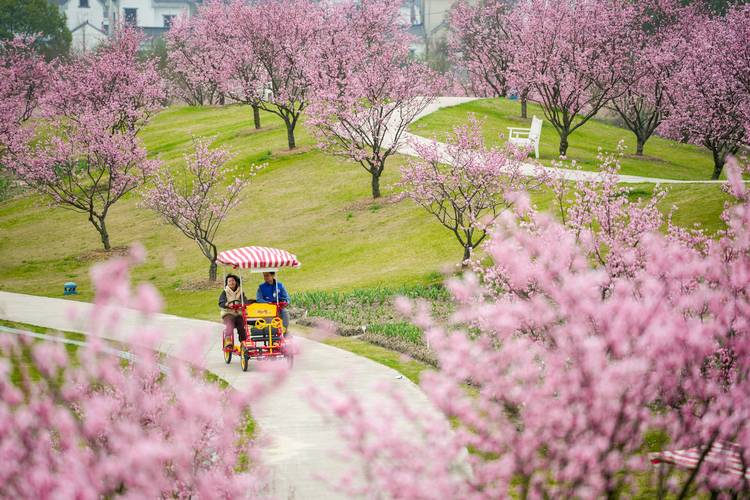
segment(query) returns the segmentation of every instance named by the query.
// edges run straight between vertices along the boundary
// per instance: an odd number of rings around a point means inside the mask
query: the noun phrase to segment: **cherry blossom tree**
[[[200,7],[196,15],[190,16],[183,14],[174,19],[172,25],[166,35],[167,51],[167,71],[179,97],[191,105],[211,105],[224,103],[224,96],[220,87],[223,67],[226,63],[226,55],[208,42],[206,35],[212,32],[210,21],[215,20],[210,14],[217,9],[223,10],[223,6],[217,2],[208,2]]]
[[[261,108],[278,116],[284,121],[287,132],[288,146],[290,150],[296,147],[294,132],[301,114],[308,102],[310,83],[305,71],[308,53],[319,41],[322,28],[322,6],[310,0],[265,0],[252,5],[254,12],[258,13],[253,32],[246,34],[252,37],[249,41],[252,53],[259,63],[266,81],[254,87],[254,91],[262,97],[258,102]]]
[[[724,51],[725,73],[739,83],[742,93],[744,103],[741,108],[745,125],[746,137],[750,137],[750,8],[746,5],[735,7],[729,10],[724,19],[721,35],[730,48]]]
[[[624,277],[631,277],[646,266],[646,256],[641,244],[646,236],[669,226],[658,207],[668,192],[657,187],[647,200],[631,199],[631,188],[619,183],[620,159],[623,154],[624,146],[621,140],[616,154],[598,153],[599,173],[595,179],[571,182],[564,177],[563,163],[555,164],[560,170],[548,174],[547,184],[555,195],[552,207],[565,227],[572,232],[579,247],[587,252],[587,258],[605,270],[609,278],[601,291],[606,294],[613,282]]]
[[[473,4],[466,1],[457,2],[451,9],[449,17],[450,32],[449,46],[454,64],[468,73],[470,90],[476,95],[504,97],[512,90],[519,94],[521,102],[521,118],[527,118],[528,85],[521,85],[520,79],[514,82],[515,88],[510,88],[510,71],[515,50],[513,45],[519,42],[515,16],[510,15],[515,2],[502,0],[503,1],[483,1]]]
[[[747,140],[749,128],[747,111],[750,107],[750,92],[744,68],[747,64],[750,47],[744,26],[750,17],[750,11],[745,7],[731,8],[726,18],[704,16],[703,22],[686,24],[684,31],[690,42],[678,70],[668,81],[669,117],[665,120],[661,130],[669,136],[704,146],[712,152],[714,162],[713,179],[719,179],[728,155],[736,154]]]
[[[96,52],[85,54],[57,70],[41,103],[40,120],[35,124],[36,136],[14,146],[7,167],[24,182],[50,199],[57,206],[86,214],[100,236],[105,251],[111,248],[106,219],[112,206],[125,195],[144,183],[157,166],[158,161],[148,160],[137,134],[159,108],[164,96],[164,88],[152,61],[141,62],[137,56],[142,35],[128,27],[116,31],[111,39]]]
[[[21,127],[31,116],[33,111],[37,108],[39,100],[44,92],[48,80],[50,67],[38,53],[33,49],[33,40],[26,38],[17,38],[0,42],[0,114],[3,118],[0,124],[0,158],[10,150],[14,149],[16,143],[24,140],[23,136],[29,132]]]
[[[506,96],[509,90],[508,73],[513,53],[510,46],[512,42],[508,15],[513,5],[505,1],[496,2],[484,1],[474,5],[462,0],[452,6],[449,17],[450,31],[449,46],[456,63],[460,64],[468,73],[470,86],[474,94],[501,97]]]
[[[683,51],[690,50],[682,33],[682,25],[701,21],[695,8],[682,6],[679,2],[668,0],[655,0],[646,2],[638,3],[642,27],[638,42],[632,45],[626,60],[618,67],[621,71],[621,86],[625,89],[621,95],[612,100],[608,107],[618,113],[626,127],[632,131],[636,137],[636,155],[643,155],[644,146],[661,123],[667,111],[668,99],[668,80],[678,68]]]
[[[367,0],[356,4],[352,2],[332,5],[327,13],[324,38],[309,60],[308,73],[312,86],[308,118],[321,148],[359,163],[371,175],[371,188],[373,199],[381,196],[380,179],[388,160],[402,144],[406,128],[432,101],[441,83],[441,78],[423,64],[409,60],[408,40],[399,20],[399,3],[389,0]]]
[[[110,237],[106,219],[112,206],[124,196],[145,183],[158,166],[159,161],[147,159],[147,155],[138,138],[132,134],[111,134],[97,124],[88,123],[60,129],[57,135],[42,138],[14,155],[8,165],[12,172],[26,184],[47,197],[54,205],[87,215],[89,220],[99,234],[105,250],[111,250]]]
[[[0,435],[0,496],[7,498],[105,498],[135,497],[164,498],[258,498],[264,495],[263,471],[253,442],[243,433],[252,400],[265,389],[260,385],[245,393],[223,389],[203,377],[204,366],[197,364],[192,353],[207,337],[193,336],[186,350],[162,359],[155,350],[163,333],[148,325],[150,316],[161,308],[161,298],[152,286],[145,284],[132,291],[128,277],[131,266],[143,259],[143,249],[136,249],[128,256],[95,266],[91,273],[96,291],[96,306],[89,321],[96,326],[89,334],[87,343],[71,356],[61,343],[37,342],[4,334],[0,340],[0,409],[3,423]],[[139,310],[144,324],[137,332],[127,335],[120,332],[123,306]],[[130,361],[125,365],[116,359],[101,334],[129,343]]]
[[[487,147],[484,142],[481,122],[472,116],[468,125],[456,127],[447,139],[447,145],[444,149],[437,141],[426,144],[416,142],[412,146],[420,157],[402,170],[402,185],[407,196],[437,218],[440,223],[452,232],[463,248],[463,263],[470,259],[472,250],[482,243],[488,234],[488,230],[503,211],[513,205],[512,194],[530,188],[541,180],[523,176],[521,170],[522,161],[527,152],[522,150],[514,151]]]
[[[734,10],[729,21],[719,17],[709,18],[700,23],[692,23],[683,30],[688,40],[689,49],[684,52],[679,70],[669,79],[669,116],[664,122],[662,129],[667,135],[704,146],[712,152],[714,163],[712,179],[720,178],[727,156],[736,154],[747,140],[745,111],[749,100],[747,88],[742,81],[741,59],[748,50],[749,42],[742,31],[728,29],[728,24],[740,25],[750,17],[745,9]]]
[[[224,24],[217,22],[209,23],[213,30],[211,38],[213,42],[222,45],[227,54],[226,58],[228,65],[222,79],[222,88],[232,100],[252,106],[254,125],[256,129],[261,129],[260,111],[262,101],[269,96],[266,87],[268,79],[261,63],[254,51],[254,37],[255,25],[262,14],[256,6],[240,0],[235,0],[225,10]]]
[[[249,181],[244,177],[236,177],[225,187],[225,182],[235,170],[225,166],[231,155],[224,149],[210,150],[211,141],[199,139],[194,141],[194,152],[185,158],[186,172],[174,173],[168,169],[163,169],[155,176],[155,186],[147,192],[144,198],[144,205],[154,210],[168,223],[174,226],[190,239],[194,240],[210,263],[209,270],[209,280],[217,281],[217,248],[214,241],[220,225],[241,200],[240,196]],[[254,175],[259,168],[254,166],[250,171],[250,176]]]
[[[530,88],[531,98],[539,101],[546,117],[555,128],[560,136],[559,154],[566,155],[569,135],[583,125],[611,100],[622,93],[620,67],[632,45],[636,42],[640,28],[635,3],[619,0],[598,0],[551,2],[543,0],[525,0],[513,11],[514,22],[518,29],[518,41],[513,44],[514,52],[511,68],[511,87]]]
[[[348,492],[401,498],[550,498],[647,496],[685,498],[696,493],[739,498],[750,493],[746,475],[750,461],[750,402],[746,396],[750,386],[750,330],[748,318],[750,282],[750,196],[735,161],[728,170],[730,192],[738,201],[723,212],[728,229],[718,240],[706,239],[699,249],[680,239],[648,231],[643,232],[639,246],[644,258],[628,273],[612,278],[590,256],[585,228],[582,234],[516,200],[516,213],[505,211],[485,247],[491,261],[487,267],[507,285],[490,291],[472,272],[448,282],[459,306],[451,324],[429,318],[429,309],[402,300],[398,305],[420,325],[437,356],[440,370],[422,374],[421,386],[439,409],[456,425],[452,430],[446,420],[413,418],[413,433],[396,432],[361,404],[354,393],[339,390],[317,406],[327,416],[344,422],[342,435],[354,456],[366,457],[366,483],[342,482]],[[655,472],[648,460],[648,450],[689,448],[696,447],[699,458],[692,473],[676,474],[666,468]],[[736,451],[740,466],[737,474],[728,473],[727,464],[706,459],[716,443]],[[422,416],[404,401],[396,401],[394,410]]]

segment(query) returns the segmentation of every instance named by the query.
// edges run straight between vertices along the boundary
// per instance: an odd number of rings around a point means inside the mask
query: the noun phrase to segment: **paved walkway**
[[[619,175],[619,181],[623,183],[683,184],[703,184],[726,183],[722,180],[682,180],[635,176],[631,175]],[[442,108],[454,106],[479,99],[475,97],[439,97],[429,105],[418,115],[415,121]],[[598,172],[576,170],[560,169],[548,167],[543,167],[548,171],[557,173],[569,180],[593,180],[597,178]],[[416,152],[410,144],[416,143],[427,144],[431,143],[432,139],[419,136],[406,132],[404,136],[404,144],[399,148],[399,152],[411,156],[417,156]],[[521,168],[521,173],[528,176],[536,176],[539,167],[526,162]],[[450,162],[449,154],[445,153],[443,161]],[[440,143],[440,151],[446,151],[445,144]]]
[[[338,478],[345,468],[336,453],[343,451],[336,427],[325,422],[308,404],[303,396],[312,385],[321,390],[335,390],[337,383],[343,382],[357,391],[369,407],[378,408],[382,402],[374,385],[384,383],[392,386],[422,412],[435,411],[418,387],[392,369],[348,352],[297,336],[300,352],[286,381],[272,394],[253,406],[253,416],[257,422],[261,438],[268,443],[262,448],[262,457],[273,473],[273,495],[279,498],[312,499],[330,499],[343,498],[328,489],[317,477]],[[224,379],[237,390],[247,390],[249,381],[266,379],[270,383],[269,375],[250,371],[242,372],[236,357],[229,366],[224,363],[220,342],[221,325],[209,321],[193,320],[160,313],[147,323],[166,332],[158,348],[163,353],[178,356],[183,343],[192,333],[206,335],[211,345],[202,353],[206,361],[206,368]],[[93,307],[87,303],[4,292],[0,292],[0,317],[7,320],[67,331],[87,333],[86,321]],[[147,324],[142,316],[135,311],[123,310],[124,333]],[[112,332],[111,339],[123,338]]]

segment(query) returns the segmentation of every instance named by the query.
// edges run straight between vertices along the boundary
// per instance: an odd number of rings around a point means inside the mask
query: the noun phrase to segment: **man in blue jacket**
[[[289,303],[289,296],[283,284],[275,279],[275,272],[263,272],[264,282],[259,285],[256,294],[256,301],[263,303],[281,303],[279,302]],[[281,310],[281,316],[284,328],[288,330],[289,317],[288,310],[285,308]]]

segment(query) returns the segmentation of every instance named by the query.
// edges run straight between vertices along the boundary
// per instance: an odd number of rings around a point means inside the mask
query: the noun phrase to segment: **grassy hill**
[[[709,180],[713,171],[713,158],[707,149],[692,145],[682,144],[654,136],[646,143],[643,158],[635,155],[636,143],[634,134],[629,130],[592,118],[569,136],[568,160],[576,160],[585,171],[598,169],[597,155],[599,146],[607,151],[615,151],[619,141],[623,140],[627,149],[621,163],[621,174],[684,180]],[[456,125],[467,122],[469,112],[485,120],[484,135],[489,144],[501,144],[505,142],[508,132],[507,127],[529,127],[533,114],[544,120],[540,143],[540,161],[546,165],[559,158],[559,136],[550,122],[545,119],[542,108],[534,103],[528,103],[528,119],[520,119],[520,104],[518,100],[500,99],[482,99],[460,105],[441,109],[419,120],[410,127],[410,132],[427,137],[437,136],[439,140]]]
[[[368,174],[358,166],[319,152],[302,124],[299,128],[296,152],[287,152],[284,124],[271,114],[262,114],[264,129],[253,130],[251,113],[247,107],[174,107],[161,112],[142,133],[150,154],[177,168],[191,145],[191,136],[216,136],[216,143],[236,153],[233,162],[241,168],[253,162],[267,162],[269,166],[256,177],[246,191],[243,201],[222,226],[217,243],[221,249],[250,245],[264,245],[282,247],[298,255],[304,266],[299,270],[286,272],[280,277],[291,291],[340,290],[379,286],[392,287],[438,281],[442,270],[452,269],[463,253],[451,234],[410,201],[390,202],[404,157],[395,157],[385,171],[383,181],[384,201],[371,202]],[[60,297],[64,281],[77,281],[83,301],[93,298],[88,272],[92,263],[104,259],[98,235],[83,215],[48,206],[44,200],[34,194],[0,202],[0,289]],[[133,272],[135,281],[151,281],[166,297],[168,313],[215,319],[218,289],[201,289],[200,283],[207,275],[208,264],[194,243],[170,226],[162,225],[152,212],[138,207],[139,195],[135,193],[115,204],[107,221],[113,246],[121,248],[139,240],[148,250],[148,261]],[[725,196],[716,185],[687,185],[674,187],[664,204],[665,209],[676,203],[680,208],[674,220],[687,226],[699,222],[713,231],[722,227],[718,218]],[[436,113],[448,131],[447,112],[457,120],[465,119],[466,111],[490,108],[489,119],[496,115],[492,103],[481,102]],[[637,196],[649,196],[653,185],[635,186]],[[544,194],[536,194],[535,201],[542,209],[548,200]],[[582,135],[574,135],[571,141],[574,147],[581,143]],[[593,122],[582,130],[595,129],[601,124]],[[542,137],[550,139],[553,133],[545,128]],[[681,151],[683,146],[672,143],[668,147]],[[433,129],[438,130],[437,122],[430,122]],[[252,289],[259,280],[254,275]],[[700,151],[690,153],[700,158]]]
[[[142,134],[150,154],[176,165],[191,145],[191,135],[216,135],[216,145],[226,146],[238,155],[233,161],[240,166],[263,161],[269,164],[245,191],[244,200],[223,224],[217,243],[222,249],[248,245],[278,246],[296,253],[304,267],[280,276],[290,290],[352,289],[356,287],[423,282],[434,278],[434,272],[459,260],[461,252],[448,233],[410,203],[370,202],[368,174],[358,167],[314,150],[313,141],[300,126],[297,152],[286,152],[284,124],[270,114],[263,114],[264,129],[255,132],[248,108],[231,106],[224,108],[172,108],[158,115]],[[32,195],[0,203],[0,283],[1,289],[53,296],[61,295],[63,281],[78,281],[82,299],[92,298],[88,270],[93,261],[103,258],[97,234],[83,215],[56,208],[48,208],[40,197]],[[166,297],[169,312],[209,318],[215,317],[217,291],[180,290],[207,276],[207,262],[195,244],[172,227],[160,224],[153,213],[138,206],[139,196],[135,193],[113,206],[108,222],[113,246],[125,246],[138,240],[148,249],[148,261],[135,271],[135,280],[151,280]],[[384,174],[384,196],[391,194],[401,159],[394,160]]]

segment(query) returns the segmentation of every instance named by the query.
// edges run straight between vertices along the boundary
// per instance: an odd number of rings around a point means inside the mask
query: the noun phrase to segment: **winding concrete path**
[[[618,175],[619,181],[623,183],[683,184],[706,184],[725,183],[725,180],[683,180],[625,175]],[[417,116],[414,121],[430,114],[442,108],[454,106],[480,99],[475,97],[438,97]],[[400,153],[411,156],[418,156],[412,144],[431,144],[432,139],[405,132],[403,138],[403,145],[397,149]],[[556,172],[566,179],[575,181],[580,180],[596,180],[598,172],[578,170],[560,169],[549,167],[543,167],[546,171]],[[521,168],[521,173],[528,176],[537,176],[539,167],[529,163],[524,163]],[[439,147],[447,163],[451,162],[444,143],[439,143]],[[498,132],[507,132],[503,130]]]
[[[339,429],[326,421],[310,407],[304,396],[313,384],[319,390],[337,390],[337,384],[343,382],[363,399],[368,407],[377,410],[383,402],[382,384],[392,387],[422,412],[435,411],[419,388],[394,370],[349,352],[296,336],[300,351],[287,378],[277,389],[253,406],[253,415],[258,425],[262,445],[262,456],[272,475],[272,495],[277,498],[314,499],[330,499],[345,498],[329,489],[319,477],[338,478],[351,463],[342,463],[340,456],[344,449],[338,435]],[[217,323],[161,314],[147,321],[136,311],[122,310],[124,332],[107,334],[115,341],[130,331],[147,325],[157,327],[165,333],[159,345],[160,352],[179,357],[185,343],[193,334],[207,336],[207,348],[200,354],[205,360],[206,368],[224,379],[239,391],[247,391],[252,381],[275,383],[267,373],[242,372],[236,357],[230,365],[224,363],[220,342],[221,326]],[[89,332],[87,320],[94,306],[88,303],[11,293],[0,291],[0,318],[55,329],[83,333]]]

